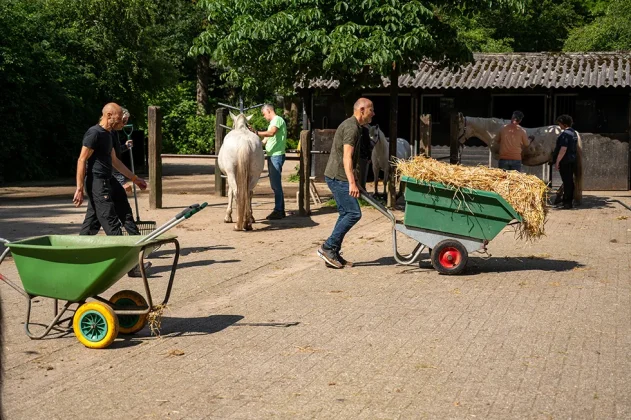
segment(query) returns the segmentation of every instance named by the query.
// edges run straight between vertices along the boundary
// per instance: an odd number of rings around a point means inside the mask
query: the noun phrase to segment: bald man
[[[124,176],[130,179],[142,190],[146,189],[146,182],[132,173],[117,157],[113,145],[114,130],[119,127],[123,117],[123,109],[115,103],[108,103],[103,109],[99,123],[89,128],[83,137],[83,146],[78,160],[76,180],[77,186],[73,201],[76,207],[80,207],[83,201],[84,179],[88,200],[88,207],[81,231],[82,235],[96,234],[91,227],[100,224],[107,235],[121,235],[121,224],[112,199],[112,168],[116,169]],[[87,178],[86,175],[86,162],[87,164]]]
[[[324,174],[325,180],[335,199],[339,214],[337,222],[331,235],[318,250],[317,254],[325,261],[326,265],[335,268],[352,267],[352,263],[342,258],[341,253],[342,242],[346,234],[361,218],[361,212],[358,199],[360,195],[359,186],[359,165],[361,126],[371,123],[374,114],[373,102],[365,98],[359,98],[354,105],[353,115],[341,123],[336,130],[330,154]]]

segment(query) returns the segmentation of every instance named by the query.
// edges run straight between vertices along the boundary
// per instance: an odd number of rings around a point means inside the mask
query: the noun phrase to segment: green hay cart
[[[162,306],[167,304],[171,292],[180,251],[179,243],[175,236],[164,236],[165,232],[206,207],[207,203],[192,205],[181,212],[164,225],[147,236],[89,236],[55,235],[34,237],[13,242],[0,238],[7,248],[0,257],[0,265],[10,251],[12,255],[22,282],[23,290],[0,273],[0,279],[22,294],[27,301],[25,332],[32,339],[41,339],[67,321],[69,330],[71,325],[78,340],[88,348],[105,348],[113,342],[119,333],[130,334],[138,332],[146,325],[149,313],[155,309],[144,267],[144,257],[160,246],[173,243],[175,249],[170,276]],[[31,333],[31,301],[37,297],[51,298],[54,302],[54,318],[41,334]],[[146,297],[132,290],[120,291],[107,300],[99,296],[110,288],[138,263],[141,272]],[[67,311],[75,311],[72,316],[62,318]],[[60,312],[58,308],[58,300],[65,301]],[[70,309],[73,304],[79,305],[74,309]]]
[[[461,274],[465,268],[468,260],[468,254],[477,251],[484,252],[488,243],[512,221],[522,222],[521,216],[497,193],[487,191],[468,189],[455,190],[443,184],[431,182],[425,182],[409,177],[401,177],[406,186],[404,195],[406,203],[403,223],[398,222],[393,214],[365,191],[361,191],[361,197],[388,218],[392,224],[394,257],[399,264],[410,265],[420,262],[421,253],[428,248],[432,265],[440,274]],[[402,255],[398,252],[397,239],[397,231],[413,239],[419,243],[409,255]]]

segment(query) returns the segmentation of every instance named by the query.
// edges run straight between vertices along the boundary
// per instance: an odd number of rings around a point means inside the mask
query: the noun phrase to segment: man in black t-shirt
[[[112,178],[110,179],[111,193],[111,197],[114,204],[116,213],[123,227],[129,235],[140,235],[139,230],[134,220],[132,210],[128,200],[125,188],[126,177],[112,167]],[[122,152],[122,147],[119,138],[119,132],[127,122],[130,115],[126,109],[122,107],[123,113],[122,119],[112,131],[112,146],[116,156],[120,161]],[[86,227],[85,234],[90,235],[96,235],[99,231],[102,225],[97,218],[92,218],[88,227]],[[132,143],[130,139],[128,143]]]
[[[98,124],[88,129],[84,137],[80,156],[78,160],[76,181],[77,187],[73,200],[76,207],[82,206],[83,198],[84,181],[88,200],[88,207],[81,231],[81,235],[96,234],[93,230],[97,220],[107,235],[121,235],[121,226],[112,197],[112,167],[116,168],[121,174],[130,179],[143,190],[146,189],[146,182],[133,174],[117,157],[113,148],[113,130],[120,125],[122,118],[122,110],[120,106],[114,103],[108,103],[103,109],[101,118]],[[87,164],[87,177],[86,174],[86,162]]]
[[[562,115],[557,118],[557,122],[563,131],[559,136],[557,140],[556,147],[553,153],[553,159],[555,163],[555,167],[559,172],[561,176],[564,190],[563,199],[563,209],[571,209],[573,200],[574,190],[574,180],[573,178],[576,167],[578,136],[576,132],[572,127],[573,123],[572,117],[568,115]]]

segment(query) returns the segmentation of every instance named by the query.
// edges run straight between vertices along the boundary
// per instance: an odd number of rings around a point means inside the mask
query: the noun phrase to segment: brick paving
[[[519,242],[508,228],[489,244],[490,258],[474,254],[463,277],[439,276],[425,259],[419,268],[394,265],[389,224],[378,212],[365,207],[362,222],[348,235],[344,255],[358,266],[341,270],[327,269],[315,253],[318,244],[330,233],[337,214],[319,210],[309,219],[292,216],[276,223],[258,222],[253,233],[233,232],[231,226],[222,223],[224,202],[195,190],[185,195],[174,193],[165,196],[165,209],[145,213],[162,223],[183,203],[208,200],[212,206],[176,229],[183,251],[171,301],[163,320],[161,338],[151,337],[147,328],[132,338],[120,338],[107,350],[87,350],[71,334],[31,342],[22,331],[25,302],[5,285],[0,285],[4,336],[3,408],[6,419],[130,418],[216,419],[307,418],[340,419],[525,419],[631,419],[630,351],[631,289],[631,193],[588,193],[581,210],[551,211],[545,239],[532,243]],[[81,215],[61,194],[43,203],[19,199],[4,201],[0,209],[2,222],[13,222],[14,238],[29,230],[36,207],[47,217],[36,228],[72,232]],[[163,290],[168,255],[162,249],[153,260],[156,290]],[[261,221],[274,205],[270,194],[256,195],[255,217]],[[35,303],[36,319],[47,319],[51,310],[48,300]],[[16,268],[10,260],[0,266],[0,272],[17,281]],[[137,281],[123,278],[110,292],[139,286]],[[287,194],[289,207],[295,209],[295,192]],[[182,180],[174,176],[166,181],[172,185]]]

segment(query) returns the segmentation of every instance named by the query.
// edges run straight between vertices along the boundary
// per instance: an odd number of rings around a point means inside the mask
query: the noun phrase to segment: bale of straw
[[[505,171],[500,169],[481,166],[471,167],[449,164],[421,156],[406,160],[398,160],[397,169],[399,175],[411,177],[421,181],[441,183],[454,189],[454,195],[460,199],[466,201],[466,194],[461,194],[460,189],[465,188],[489,191],[495,192],[501,196],[513,207],[523,220],[518,229],[518,235],[520,239],[532,240],[543,236],[547,213],[547,199],[548,189],[546,184],[535,176],[512,171]]]

